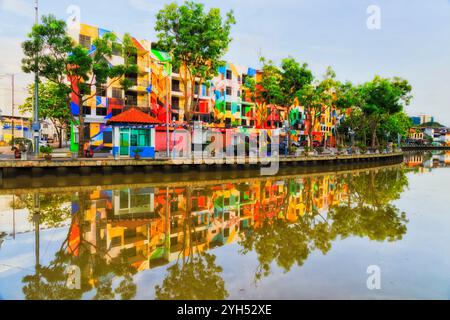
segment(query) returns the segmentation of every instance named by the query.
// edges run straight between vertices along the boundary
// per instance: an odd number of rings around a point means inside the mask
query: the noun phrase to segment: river
[[[54,181],[43,185],[42,181],[11,182],[0,191],[0,299],[450,299],[450,211],[449,207],[450,153],[411,153],[406,156],[405,164],[330,168],[325,172],[303,170],[299,172],[285,170],[275,177],[261,177],[235,173],[207,177],[201,174],[149,180],[131,176],[77,181]]]

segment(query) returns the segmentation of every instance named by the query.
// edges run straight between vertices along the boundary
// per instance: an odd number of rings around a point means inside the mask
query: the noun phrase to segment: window
[[[107,114],[107,108],[101,107],[97,107],[96,110],[96,115],[99,116],[106,116]]]
[[[232,80],[233,76],[232,72],[231,70],[227,70],[226,73],[226,77],[228,80]]]
[[[227,102],[226,105],[226,111],[231,111],[232,108],[232,104],[229,102]]]
[[[102,97],[106,97],[107,95],[107,87],[105,85],[101,85],[98,89],[97,87],[97,91],[96,95]]]
[[[131,146],[134,147],[146,147],[150,146],[150,131],[145,129],[135,129],[131,130]]]
[[[86,115],[91,115],[91,107],[89,106],[83,106],[83,114]]]
[[[122,109],[112,109],[112,116],[116,116],[122,113]]]
[[[118,99],[122,99],[123,97],[123,93],[121,88],[113,87],[112,90],[112,97]]]
[[[91,47],[91,37],[89,36],[84,35],[80,35],[79,37],[79,41],[80,45],[88,49],[92,48]]]
[[[226,87],[226,94],[231,96],[232,94],[232,88],[230,87]]]
[[[241,82],[242,79],[240,75],[238,77],[238,82]]]
[[[126,105],[129,106],[137,106],[137,96],[128,94],[126,96]]]
[[[195,84],[194,93],[195,95],[199,95],[200,93],[200,87],[198,83]]]
[[[105,131],[103,134],[103,142],[104,144],[108,144],[113,143],[113,140],[112,131]]]
[[[237,92],[237,96],[240,97],[241,97],[241,92],[239,89]]]
[[[173,79],[172,82],[172,91],[180,92],[181,91],[180,88],[180,81],[178,80]]]
[[[172,109],[178,110],[180,107],[180,101],[179,97],[172,97]]]

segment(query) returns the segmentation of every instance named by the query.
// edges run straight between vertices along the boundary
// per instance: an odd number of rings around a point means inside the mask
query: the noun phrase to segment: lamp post
[[[169,104],[170,106],[169,95],[170,97],[169,91],[170,85],[169,80],[170,76],[169,69],[169,64],[170,63],[166,62],[166,73],[167,71],[166,80],[166,97],[165,102],[166,100],[166,107],[165,105],[166,111],[166,142],[167,154],[167,158],[170,158],[170,138],[169,119]]]
[[[39,113],[39,99],[38,95],[39,85],[38,59],[38,54],[36,52],[35,63],[35,97],[34,101],[33,124],[33,131],[34,147],[34,153],[37,158],[39,155],[40,128]],[[39,11],[38,0],[35,0],[35,24],[38,25],[39,23]]]

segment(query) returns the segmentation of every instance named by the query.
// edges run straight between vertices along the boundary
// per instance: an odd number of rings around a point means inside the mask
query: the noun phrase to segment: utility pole
[[[15,120],[14,122],[15,114],[14,110],[15,106],[15,92],[14,94],[15,86],[15,75],[13,74],[11,74],[11,98],[12,116],[12,150],[14,150],[15,144]]]
[[[35,145],[34,152],[35,156],[38,157],[39,155],[40,128],[39,113],[39,99],[38,95],[39,85],[38,59],[38,54],[36,52],[35,63],[35,88],[34,111],[33,117],[34,121],[33,125],[34,141],[34,147]],[[35,24],[38,25],[39,23],[39,17],[38,0],[35,0]]]
[[[167,158],[170,158],[170,138],[169,119],[169,106],[170,104],[169,97],[170,81],[169,83],[170,75],[169,71],[170,67],[168,61],[166,64],[166,70],[167,74],[166,79],[166,142],[167,154]]]

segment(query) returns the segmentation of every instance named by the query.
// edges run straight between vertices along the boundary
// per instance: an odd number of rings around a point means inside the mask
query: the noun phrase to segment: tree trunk
[[[61,150],[62,146],[62,131],[63,131],[62,127],[57,127],[56,130],[58,138],[59,143],[59,147]]]
[[[374,128],[372,128],[372,149],[375,149],[377,145],[376,144],[377,142],[376,127]]]
[[[79,127],[78,125],[79,133],[78,153],[78,158],[83,158],[84,156],[84,152],[85,136],[84,131],[85,127],[84,126],[83,107],[84,102],[83,101],[83,96],[80,95],[79,98]]]
[[[308,133],[308,143],[310,150],[312,150],[314,145],[313,142],[313,133],[314,121],[313,119],[311,110],[309,110],[308,113],[309,124]]]

